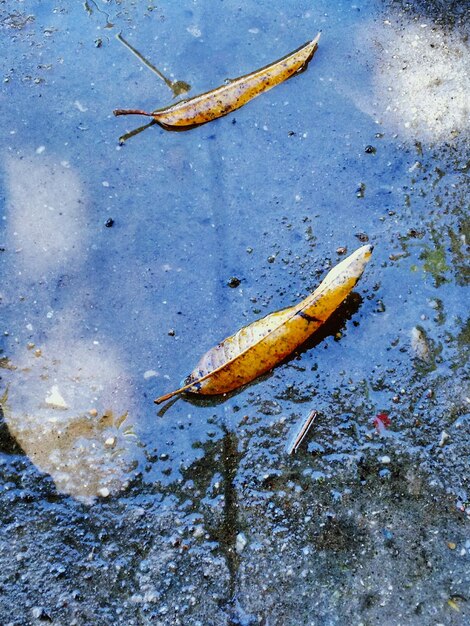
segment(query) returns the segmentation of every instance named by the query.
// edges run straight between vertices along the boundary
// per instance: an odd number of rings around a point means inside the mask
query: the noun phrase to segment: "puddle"
[[[437,2],[296,3],[288,8],[279,2],[195,4],[116,2],[58,3],[52,8],[27,0],[13,10],[0,2],[1,49],[4,57],[0,162],[0,398],[0,507],[3,523],[0,623],[161,624],[323,624],[393,622],[459,624],[467,619],[469,489],[466,474],[469,444],[467,263],[468,253],[468,137],[464,77],[469,57],[461,2],[440,10]],[[152,400],[175,388],[208,349],[253,320],[298,302],[315,288],[330,269],[366,241],[374,245],[374,256],[352,295],[320,333],[266,375],[223,398],[181,398],[159,410]],[[119,32],[172,82],[186,81],[197,94],[265,64],[309,40],[321,29],[321,44],[309,69],[225,117],[185,133],[168,133],[154,125],[120,146],[118,138],[134,127],[111,111],[128,103],[148,111],[173,103],[173,92],[115,39]],[[288,455],[285,447],[312,410],[318,415],[295,454]]]

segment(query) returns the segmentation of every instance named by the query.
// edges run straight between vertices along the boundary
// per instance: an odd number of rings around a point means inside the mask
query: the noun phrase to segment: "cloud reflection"
[[[360,32],[356,37],[356,44],[367,64],[371,66],[372,93],[363,90],[361,85],[351,85],[347,79],[339,82],[338,89],[353,99],[355,106],[400,137],[431,143],[446,141],[467,130],[469,114],[468,77],[470,70],[470,57],[465,35],[457,29],[450,33],[428,19],[389,13],[387,19],[369,22],[361,27]]]
[[[8,208],[8,241],[17,253],[15,262],[18,268],[25,271],[30,279],[40,278],[44,274],[59,271],[64,265],[74,264],[83,260],[85,251],[84,242],[86,234],[86,195],[78,176],[65,162],[61,164],[42,154],[34,157],[7,158],[5,163],[6,177],[6,185],[9,197]]]
[[[402,24],[386,21],[380,29],[380,64],[376,67],[374,75],[374,91],[382,109],[378,114],[383,117],[384,122],[393,126],[400,132],[429,140],[445,140],[466,128],[469,114],[468,77],[470,71],[470,58],[467,47],[459,33],[445,34],[442,29],[422,20]]]
[[[13,315],[6,323],[15,338],[7,353],[13,368],[2,377],[8,382],[8,393],[3,406],[4,417],[10,432],[24,451],[40,470],[51,475],[58,490],[86,501],[98,496],[105,497],[118,492],[125,487],[137,463],[138,443],[132,427],[133,401],[132,384],[123,358],[110,337],[87,330],[87,312],[83,307],[82,295],[100,287],[89,283],[89,278],[80,276],[87,257],[87,195],[78,175],[67,163],[60,164],[42,153],[35,156],[13,158],[10,154],[5,160],[7,199],[7,231],[10,263],[4,275],[2,284]],[[75,275],[71,284],[62,288],[66,294],[62,302],[57,295],[54,278],[65,273]],[[23,300],[21,316],[14,305],[26,292],[29,299]]]

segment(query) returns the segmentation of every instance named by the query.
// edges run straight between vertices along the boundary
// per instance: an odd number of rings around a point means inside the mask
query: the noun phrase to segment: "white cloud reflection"
[[[423,19],[419,20],[407,15],[390,13],[385,20],[362,23],[355,37],[356,48],[360,53],[367,71],[368,81],[357,84],[351,81],[346,68],[337,75],[337,90],[352,99],[355,106],[375,120],[383,129],[397,134],[399,139],[412,139],[428,144],[449,141],[462,132],[468,131],[470,92],[470,56],[465,35],[457,29],[452,32],[445,32],[441,27]],[[372,89],[368,89],[370,80]]]
[[[111,339],[101,333],[92,335],[85,330],[87,313],[83,308],[81,294],[100,287],[89,283],[88,275],[81,280],[80,271],[87,258],[88,235],[87,230],[88,204],[85,190],[76,171],[41,152],[35,156],[15,157],[8,155],[5,162],[7,200],[6,227],[10,263],[1,282],[11,309],[15,310],[14,302],[24,302],[16,307],[17,317],[8,323],[16,337],[7,356],[15,369],[5,372],[8,382],[8,393],[3,413],[10,431],[24,451],[40,470],[51,475],[59,491],[88,502],[95,497],[112,495],[125,487],[136,464],[137,442],[132,427],[133,401],[131,379],[126,373],[125,361]],[[63,300],[57,300],[56,280],[50,280],[65,272],[74,275],[73,287]],[[35,304],[37,296],[41,304]]]
[[[74,170],[41,153],[37,156],[9,157],[5,160],[6,186],[8,193],[8,212],[7,233],[9,244],[16,249],[16,265],[19,272],[24,271],[30,279],[37,279],[46,274],[57,272],[65,265],[80,262],[85,254],[84,242],[86,234],[86,201],[85,192],[77,175]]]
[[[421,20],[404,23],[387,20],[374,34],[380,49],[379,62],[374,71],[374,83],[375,97],[379,104],[378,115],[386,125],[391,125],[398,133],[429,141],[441,141],[450,139],[453,135],[467,128],[469,118],[470,84],[470,56],[467,44],[460,33],[446,34],[438,27]]]

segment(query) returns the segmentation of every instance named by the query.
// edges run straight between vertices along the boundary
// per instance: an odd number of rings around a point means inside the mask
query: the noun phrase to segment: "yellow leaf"
[[[168,107],[156,110],[150,113],[135,109],[124,110],[120,109],[114,111],[114,115],[138,114],[152,117],[156,123],[168,130],[186,130],[223,116],[241,107],[252,99],[306,69],[308,64],[318,47],[319,33],[315,38],[293,52],[278,60],[254,72],[229,81],[225,84],[213,90],[176,103]]]
[[[181,388],[156,399],[154,403],[160,403],[184,391],[200,394],[214,395],[229,392],[249,382],[271,369],[305,341],[315,330],[324,323],[349,294],[360,277],[371,255],[373,247],[365,244],[332,269],[314,292],[301,302],[291,307],[271,314],[244,327],[204,354]]]

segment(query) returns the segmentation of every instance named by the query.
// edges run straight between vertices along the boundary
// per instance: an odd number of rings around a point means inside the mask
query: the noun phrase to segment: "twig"
[[[301,444],[305,438],[311,426],[315,420],[319,412],[312,410],[308,415],[306,419],[302,422],[301,427],[296,431],[295,435],[288,446],[287,449],[288,454],[295,454]]]
[[[122,145],[129,139],[133,137],[142,132],[153,125],[156,124],[156,120],[152,120],[150,123],[146,124],[135,129],[123,135],[119,138],[119,144]]]
[[[135,48],[119,33],[115,37],[136,56],[140,61],[160,78],[172,90],[175,97],[187,92],[191,89],[190,85],[184,81],[172,81],[165,76],[160,70],[149,61]]]

